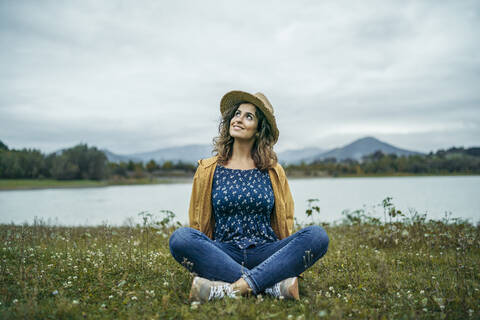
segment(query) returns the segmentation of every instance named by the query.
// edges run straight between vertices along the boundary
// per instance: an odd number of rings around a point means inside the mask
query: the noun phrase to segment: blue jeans
[[[279,282],[287,278],[298,276],[312,265],[327,252],[329,239],[324,229],[319,226],[309,226],[284,239],[244,249],[240,249],[233,244],[214,241],[198,230],[187,227],[178,228],[170,237],[169,244],[172,255],[176,260],[190,271],[204,278],[232,283],[241,278],[245,279],[255,294],[259,293]]]

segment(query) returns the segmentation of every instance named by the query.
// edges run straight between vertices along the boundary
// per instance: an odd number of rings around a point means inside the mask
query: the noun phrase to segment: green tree
[[[0,140],[0,152],[4,151],[8,151],[9,149],[7,145],[5,144]]]
[[[2,150],[0,153],[0,178],[39,178],[48,176],[48,171],[46,167],[44,155],[39,150],[22,149],[24,150]]]
[[[31,150],[23,149],[17,153],[19,164],[23,170],[23,174],[22,178],[42,178],[48,175],[45,163],[45,158],[43,154],[38,150],[34,150],[36,149]]]
[[[0,152],[0,178],[20,178],[24,176],[24,172],[20,164],[19,158],[15,151],[7,151],[3,152]]]
[[[123,162],[117,163],[113,162],[109,162],[109,166],[110,172],[114,174],[119,176],[126,177],[127,175],[127,163]]]
[[[173,169],[173,163],[170,161],[165,161],[162,166],[163,169],[165,170],[169,170]]]
[[[69,159],[68,155],[64,154],[52,157],[50,172],[51,176],[56,179],[61,180],[69,180],[78,179],[80,175],[79,173],[80,171],[79,167],[74,162]]]
[[[127,170],[130,171],[134,171],[135,169],[135,163],[131,160],[129,160],[127,166]]]
[[[108,173],[107,158],[103,152],[94,147],[89,148],[86,144],[80,144],[72,148],[64,150],[60,155],[53,155],[51,159],[47,162],[51,164],[50,171],[51,175],[55,178],[64,180],[69,179],[85,179],[100,180],[105,178]]]
[[[147,171],[151,173],[159,168],[158,167],[158,166],[156,162],[152,159],[146,164],[146,167]]]

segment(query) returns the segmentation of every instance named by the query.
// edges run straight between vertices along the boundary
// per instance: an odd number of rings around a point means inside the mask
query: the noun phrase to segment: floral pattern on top
[[[274,195],[268,171],[261,171],[257,169],[243,170],[226,168],[218,164],[214,173],[212,189],[212,204],[215,222],[214,237],[215,241],[231,243],[242,249],[278,240],[270,224],[270,219],[274,205]]]

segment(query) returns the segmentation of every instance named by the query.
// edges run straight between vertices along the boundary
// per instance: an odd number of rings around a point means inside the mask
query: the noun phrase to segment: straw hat
[[[238,91],[231,91],[225,94],[222,98],[220,104],[220,110],[222,115],[234,106],[240,103],[250,103],[256,106],[263,112],[273,131],[274,143],[276,143],[278,139],[279,135],[279,131],[277,127],[275,118],[273,108],[271,104],[263,93],[258,92],[254,94],[249,93],[236,90]]]

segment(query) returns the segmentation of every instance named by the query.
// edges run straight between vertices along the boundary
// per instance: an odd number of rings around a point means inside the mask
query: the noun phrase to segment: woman
[[[294,209],[292,197],[284,171],[277,159],[273,146],[278,140],[279,133],[271,104],[262,93],[252,94],[240,91],[230,91],[222,99],[220,105],[222,120],[219,126],[219,136],[214,140],[216,157],[200,160],[194,178],[189,211],[190,227],[179,228],[172,235],[169,243],[172,256],[190,271],[196,274],[192,284],[190,300],[202,302],[226,296],[234,297],[250,293],[257,294],[263,292],[276,297],[299,299],[297,277],[326,253],[329,241],[327,234],[320,226],[309,226],[292,235]]]

